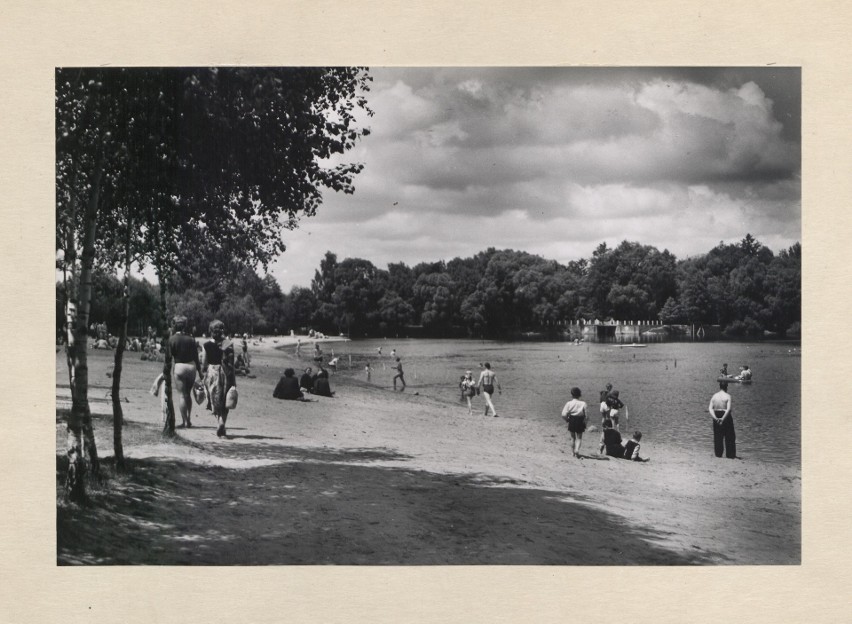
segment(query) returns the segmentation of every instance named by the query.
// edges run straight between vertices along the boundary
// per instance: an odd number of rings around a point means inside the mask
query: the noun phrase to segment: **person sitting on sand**
[[[581,400],[581,389],[574,387],[570,390],[572,399],[566,403],[561,413],[563,418],[568,422],[572,440],[572,451],[575,458],[581,459],[580,450],[582,439],[582,435],[586,428],[586,424],[587,416],[586,412],[587,404]]]
[[[333,397],[335,393],[330,390],[329,375],[320,363],[319,369],[313,381],[313,394],[316,395],[329,397]]]
[[[281,377],[273,392],[273,397],[278,399],[287,400],[304,400],[304,395],[300,389],[298,380],[296,379],[294,370],[290,368],[285,369],[283,377]]]
[[[614,429],[611,419],[605,419],[603,423],[603,429],[601,437],[599,452],[604,452],[608,456],[620,458],[623,456],[624,449],[622,445],[622,438],[620,433]]]
[[[616,430],[620,430],[619,423],[619,411],[624,408],[624,404],[619,398],[619,390],[613,390],[606,399],[609,407],[609,417],[613,423],[613,425]]]
[[[245,376],[249,375],[250,370],[244,357],[242,353],[238,353],[235,358],[235,374]]]
[[[625,459],[634,461],[645,462],[649,461],[649,458],[643,458],[639,457],[640,443],[643,434],[639,431],[635,431],[631,439],[627,441],[624,446],[622,458]]]
[[[313,372],[311,367],[307,367],[304,372],[300,379],[300,388],[303,392],[312,393],[313,387],[314,379],[312,374]]]

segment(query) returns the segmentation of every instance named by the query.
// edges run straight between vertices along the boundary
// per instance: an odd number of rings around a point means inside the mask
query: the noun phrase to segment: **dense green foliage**
[[[222,318],[233,332],[269,333],[312,328],[328,333],[377,336],[406,332],[416,325],[424,335],[508,336],[523,331],[558,331],[566,322],[580,320],[661,321],[667,324],[719,324],[729,337],[762,336],[765,330],[781,335],[799,330],[801,297],[801,247],[799,243],[776,255],[749,235],[737,244],[720,244],[705,255],[679,260],[667,251],[626,241],[612,250],[602,243],[589,259],[563,265],[522,251],[489,249],[469,258],[456,258],[448,262],[422,263],[412,267],[396,262],[383,271],[364,259],[351,258],[340,261],[329,251],[322,260],[310,288],[295,287],[285,295],[272,276],[259,277],[254,271],[236,266],[213,280],[200,269],[184,274],[179,290],[169,296],[168,310],[186,315],[201,334],[213,317]],[[131,327],[146,325],[153,309],[154,289],[140,281],[132,286]],[[99,298],[110,299],[119,282],[100,275],[95,283]],[[96,300],[92,310],[103,310],[103,319],[109,323],[109,303]]]

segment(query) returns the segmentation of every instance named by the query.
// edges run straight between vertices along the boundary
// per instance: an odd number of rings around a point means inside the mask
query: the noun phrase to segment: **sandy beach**
[[[122,390],[130,473],[91,490],[93,505],[73,509],[60,500],[58,512],[58,563],[63,564],[444,564],[663,565],[712,564],[798,564],[801,559],[801,475],[799,469],[749,460],[715,459],[709,423],[707,444],[691,453],[643,440],[642,451],[652,461],[641,463],[596,457],[599,432],[585,434],[582,461],[571,456],[567,426],[555,413],[552,422],[536,423],[518,417],[484,418],[479,397],[472,417],[462,403],[443,402],[418,395],[415,382],[404,392],[392,392],[390,371],[375,370],[369,385],[360,366],[342,370],[330,380],[337,396],[304,403],[273,400],[271,391],[286,365],[298,369],[310,365],[312,340],[302,336],[302,359],[294,356],[295,337],[267,338],[250,346],[253,378],[239,377],[240,403],[229,417],[228,439],[217,439],[212,415],[195,405],[192,429],[179,428],[174,442],[160,439],[161,416],[156,399],[147,392],[162,363],[140,361],[138,353],[126,353]],[[113,352],[90,352],[90,388],[99,451],[109,467],[112,450],[111,406],[107,400]],[[57,353],[57,409],[62,410],[68,393],[64,354]],[[57,493],[63,477],[65,426],[57,419]]]

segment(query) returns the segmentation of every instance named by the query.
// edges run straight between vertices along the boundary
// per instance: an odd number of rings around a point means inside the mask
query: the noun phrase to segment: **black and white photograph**
[[[7,1],[0,22],[4,87],[0,92],[0,275],[4,338],[0,622],[470,624],[620,619],[651,624],[846,622],[850,542],[844,382],[852,373],[845,335],[852,230],[848,69],[852,12],[841,2],[653,2],[550,0],[535,3],[258,0],[252,3]]]
[[[68,65],[55,68],[56,562],[57,566],[795,566],[802,563],[802,69],[796,66],[114,66]]]

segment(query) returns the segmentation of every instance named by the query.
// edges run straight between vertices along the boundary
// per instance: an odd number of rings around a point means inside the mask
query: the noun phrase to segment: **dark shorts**
[[[586,429],[585,421],[585,417],[581,416],[569,416],[568,423],[568,427],[570,432],[575,433],[583,433]]]

